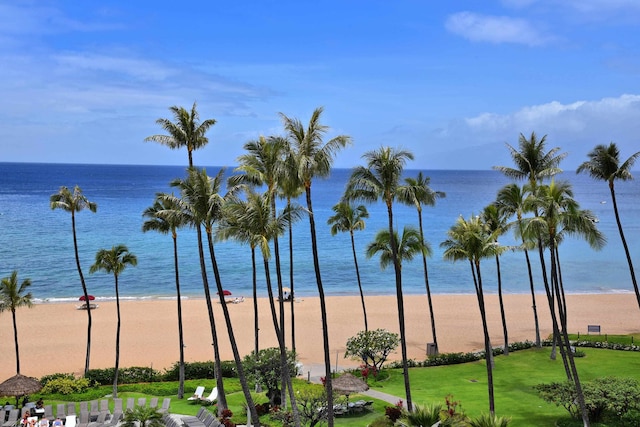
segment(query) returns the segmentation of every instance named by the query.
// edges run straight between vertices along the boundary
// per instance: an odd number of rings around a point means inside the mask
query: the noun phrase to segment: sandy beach
[[[37,377],[58,372],[81,374],[84,366],[86,346],[87,314],[71,303],[43,303],[17,310],[21,368],[21,374]],[[120,366],[149,366],[159,370],[169,367],[178,360],[177,308],[175,299],[121,300],[122,324]],[[570,332],[587,333],[587,324],[601,324],[602,333],[621,334],[640,331],[640,313],[633,293],[620,294],[582,294],[568,295]],[[479,310],[475,295],[435,295],[433,299],[438,341],[441,352],[463,352],[481,349],[483,340]],[[300,361],[306,366],[323,363],[322,332],[318,297],[304,297],[285,305],[287,346],[291,345],[290,312],[292,303],[295,311],[296,345]],[[344,358],[346,340],[364,328],[360,298],[356,296],[327,297],[327,304],[332,364],[341,369],[358,363]],[[185,358],[187,362],[213,360],[211,333],[204,299],[183,299]],[[91,357],[91,368],[104,368],[113,366],[115,356],[116,302],[99,302],[99,308],[92,311],[93,319]],[[421,360],[425,358],[427,343],[432,342],[426,296],[412,295],[405,297],[408,357]],[[535,336],[530,295],[505,295],[505,305],[510,341],[534,340]],[[254,344],[252,299],[245,297],[244,302],[228,305],[241,355],[250,354]],[[365,298],[370,329],[382,328],[398,332],[397,304],[394,296],[369,296]],[[9,311],[0,315],[0,327],[4,331],[0,346],[0,378],[7,378],[15,374],[15,355],[12,320]],[[277,346],[267,298],[259,301],[260,347]],[[502,344],[502,329],[497,295],[487,295],[486,301],[490,333],[494,347]],[[214,309],[222,358],[231,361],[232,355],[220,303],[214,302]],[[545,296],[537,295],[537,302],[541,333],[544,338],[551,333],[551,322]],[[400,359],[399,349],[390,359]]]

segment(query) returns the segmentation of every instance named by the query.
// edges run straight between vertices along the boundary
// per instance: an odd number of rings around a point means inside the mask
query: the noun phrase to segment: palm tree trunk
[[[257,276],[256,263],[255,248],[253,245],[251,248],[252,270],[252,275],[253,287],[252,292],[253,300],[254,322],[254,351],[257,358],[259,350],[259,321],[258,312],[257,289]]]
[[[284,345],[284,338],[281,330],[279,326],[276,312],[272,287],[268,259],[263,252],[263,259],[265,275],[272,319],[279,345],[281,369],[283,381],[285,382],[285,386],[289,391],[294,421],[296,427],[300,427],[300,416],[293,391],[289,366],[287,362],[286,348]]]
[[[259,427],[260,423],[252,396],[247,383],[237,345],[227,305],[224,296],[224,292],[215,255],[212,235],[207,228],[207,237],[211,261],[219,299],[223,312],[231,347],[235,362],[239,380],[252,420],[254,426]]]
[[[208,314],[212,337],[212,343],[214,350],[214,370],[216,378],[216,386],[218,389],[218,416],[222,416],[222,411],[227,408],[226,395],[224,391],[224,386],[221,373],[221,363],[217,337],[217,333],[210,292],[206,270],[202,240],[202,233],[201,226],[199,223],[196,228],[197,232],[198,246],[201,272]]]
[[[74,211],[71,211],[73,237],[75,258],[77,269],[79,274],[84,297],[85,298],[86,310],[88,318],[87,339],[87,343],[85,364],[84,375],[86,376],[89,370],[90,362],[91,333],[92,325],[92,320],[89,297],[86,285],[80,264],[77,240],[76,232]]]
[[[479,261],[472,261],[470,260],[472,272],[474,278],[475,288],[481,316],[484,337],[487,378],[489,409],[491,416],[495,415],[495,403],[493,379],[493,368],[494,362],[492,346],[490,340],[487,323],[481,276],[480,263]]]
[[[115,352],[114,381],[113,384],[113,397],[117,399],[118,383],[119,363],[120,341],[121,322],[121,318],[119,296],[118,275],[114,273],[116,299],[117,317],[116,339]]]
[[[637,302],[640,308],[640,290],[639,290],[635,275],[632,261],[626,240],[624,234],[619,215],[615,193],[613,181],[609,181],[609,186],[612,198],[615,216],[618,229],[621,239],[629,267],[632,282],[636,296]]]
[[[436,333],[435,318],[434,314],[428,274],[426,255],[422,253],[423,268],[424,274],[425,285],[428,302],[432,335],[436,354],[439,353]],[[421,211],[422,210],[418,210],[419,224],[419,228],[421,241],[424,246],[425,243],[423,229],[423,225]]]
[[[526,249],[524,251],[527,265],[532,301],[532,308],[534,317],[536,348],[542,348],[537,310],[534,284],[531,265],[528,252]],[[524,239],[523,242],[524,245]]]
[[[365,302],[358,265],[356,252],[355,247],[355,243],[353,230],[350,230],[350,234],[352,247],[352,250],[354,261],[356,271],[357,279],[361,301],[363,311],[365,331],[368,331],[368,325],[366,309]]]
[[[509,353],[509,348],[508,331],[504,306],[502,288],[501,273],[499,257],[498,255],[495,256],[496,262],[497,275],[498,283],[498,293],[502,324],[503,328],[504,340],[504,345],[503,354],[508,357]]]
[[[333,427],[334,423],[332,378],[330,354],[328,326],[325,296],[321,276],[318,253],[314,215],[312,206],[311,191],[311,182],[305,184],[305,188],[307,207],[309,214],[310,231],[312,244],[312,250],[316,280],[319,296],[321,315],[323,338],[324,359],[325,367],[325,388],[327,396],[327,421],[329,427]]]
[[[181,399],[184,397],[185,366],[184,359],[184,339],[182,317],[181,292],[180,288],[179,273],[178,253],[177,238],[174,231],[173,235],[174,255],[174,266],[176,287],[178,327],[179,339],[179,379],[178,398]]]
[[[398,255],[397,243],[393,237],[393,220],[392,203],[387,201],[387,206],[389,223],[388,225],[394,266],[396,286],[396,293],[398,312],[401,348],[404,381],[405,387],[405,392],[407,404],[407,410],[412,413],[412,403],[407,359],[406,336],[405,328],[404,307],[402,285],[401,267]]]
[[[296,352],[295,333],[295,321],[294,308],[295,304],[292,304],[295,302],[294,283],[293,243],[292,230],[291,218],[291,214],[289,211],[288,215],[289,223],[288,228],[289,250],[289,269],[290,289],[291,301],[292,303],[290,307],[291,313],[291,346],[294,353]],[[287,207],[290,208],[291,206],[291,198],[287,198]]]
[[[16,309],[12,309],[12,315],[14,334],[14,338],[16,357],[16,373],[20,375],[20,370],[19,349],[18,339],[17,324],[15,310]]]

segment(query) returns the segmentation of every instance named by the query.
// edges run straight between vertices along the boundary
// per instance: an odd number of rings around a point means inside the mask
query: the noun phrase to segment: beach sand
[[[38,377],[53,373],[81,373],[84,367],[86,348],[87,314],[70,303],[44,303],[17,310],[21,374]],[[121,300],[122,327],[121,332],[120,367],[143,366],[163,370],[178,361],[177,309],[175,299]],[[633,293],[621,294],[579,294],[567,296],[570,332],[586,334],[588,324],[601,325],[603,335],[640,332],[640,313]],[[475,295],[434,295],[433,299],[440,352],[465,352],[483,349],[483,338],[479,310]],[[287,317],[285,330],[287,345],[291,345],[290,312],[292,303],[295,311],[296,347],[305,374],[310,366],[323,363],[322,330],[318,297],[303,297],[285,305]],[[356,296],[327,297],[332,369],[357,366],[358,362],[344,358],[346,340],[364,328],[360,298]],[[213,360],[213,347],[205,299],[183,299],[185,358],[187,362]],[[90,368],[113,367],[115,356],[116,302],[99,302],[99,308],[92,311],[93,320]],[[408,357],[420,360],[425,359],[427,343],[432,341],[426,295],[412,295],[404,297]],[[530,295],[505,295],[506,313],[510,342],[535,339],[535,333]],[[246,297],[243,303],[228,305],[240,354],[244,356],[252,351],[254,345],[253,300]],[[398,332],[397,304],[394,296],[366,296],[369,329],[382,328]],[[15,353],[12,322],[10,312],[0,314],[0,326],[3,333],[0,342],[0,380],[15,375]],[[259,298],[260,348],[277,346],[267,298]],[[492,344],[497,347],[503,343],[498,297],[488,294],[485,298]],[[221,306],[217,301],[213,303],[222,360],[233,359]],[[542,338],[551,334],[551,321],[545,295],[537,295],[537,304]],[[389,360],[400,360],[400,348]]]

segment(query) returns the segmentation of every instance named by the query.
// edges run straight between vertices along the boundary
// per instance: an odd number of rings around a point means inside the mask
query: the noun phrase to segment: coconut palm
[[[188,184],[181,180],[174,181],[171,185],[180,187],[187,202],[192,221],[196,226],[198,233],[199,252],[202,256],[201,263],[202,274],[210,320],[212,327],[212,337],[217,338],[209,288],[204,265],[204,251],[202,247],[202,237],[201,228],[204,228],[207,238],[209,252],[219,299],[222,309],[233,355],[237,368],[238,376],[254,425],[259,425],[259,420],[251,394],[243,370],[234,332],[225,298],[214,249],[213,226],[222,219],[222,206],[225,199],[219,194],[225,169],[221,169],[215,178],[211,178],[207,175],[206,170],[198,170],[191,168],[189,172]],[[222,381],[219,360],[219,351],[216,351],[218,360],[216,360],[216,377],[219,394],[218,401],[218,414],[227,407],[225,397],[222,402],[220,398]]]
[[[188,156],[188,163],[189,167],[193,167],[192,152],[205,146],[208,142],[208,138],[205,136],[210,127],[216,123],[216,119],[207,119],[201,122],[196,107],[195,101],[190,112],[183,107],[173,106],[169,108],[173,115],[174,121],[164,118],[157,119],[156,123],[162,127],[169,135],[163,135],[159,134],[150,136],[144,139],[145,142],[151,141],[159,143],[173,149],[187,148]]]
[[[313,112],[306,129],[300,120],[280,114],[283,121],[285,133],[295,157],[295,163],[297,167],[297,175],[305,189],[306,201],[309,218],[312,252],[317,286],[319,294],[322,324],[325,371],[325,389],[327,393],[328,405],[328,426],[333,427],[333,392],[331,384],[331,363],[329,350],[328,327],[325,298],[321,275],[312,202],[311,186],[314,178],[325,178],[329,176],[334,157],[340,149],[351,143],[351,137],[344,135],[335,136],[328,141],[323,142],[323,136],[330,129],[319,122],[324,108],[320,107]]]
[[[376,235],[374,241],[369,244],[366,249],[366,254],[369,259],[379,253],[380,255],[380,265],[382,269],[386,269],[390,265],[394,265],[392,246],[397,247],[397,255],[400,268],[402,268],[403,261],[411,261],[419,253],[431,253],[430,247],[425,245],[421,240],[419,230],[411,226],[404,226],[401,239],[395,229],[393,235],[393,241],[390,237],[388,230],[384,229],[379,231]]]
[[[119,282],[118,278],[128,265],[133,266],[137,266],[137,257],[129,251],[125,245],[118,245],[108,249],[101,249],[96,253],[95,262],[90,268],[89,272],[94,273],[98,271],[102,271],[113,274],[115,283],[115,288],[117,315],[117,324],[116,335],[115,356],[114,377],[113,384],[113,396],[117,397],[118,372],[119,368],[120,342],[121,319],[119,295]]]
[[[567,329],[567,309],[563,291],[560,286],[558,271],[559,267],[557,253],[557,245],[564,235],[576,235],[584,238],[594,248],[599,249],[604,245],[605,239],[595,226],[593,213],[579,209],[579,205],[574,199],[570,184],[563,182],[552,181],[548,186],[540,186],[530,201],[535,205],[539,215],[527,221],[527,227],[531,228],[536,235],[544,236],[544,243],[549,248],[551,270],[550,274],[551,282],[555,296],[555,301],[550,302],[551,307],[555,304],[559,320],[553,323],[559,323],[561,328],[559,337],[562,341],[561,352],[564,346],[566,357],[563,353],[563,360],[565,356],[571,372],[567,374],[575,385],[578,402],[581,409],[584,425],[589,426],[588,415],[580,381],[573,354],[570,350],[570,342]],[[552,317],[557,316],[552,308]]]
[[[0,282],[0,313],[7,310],[11,311],[14,333],[14,340],[16,356],[16,373],[20,375],[20,364],[19,353],[18,334],[16,316],[16,309],[23,307],[32,308],[32,293],[26,291],[31,285],[31,280],[27,278],[20,283],[18,281],[18,272],[14,270],[10,276],[3,278]]]
[[[464,260],[469,260],[481,317],[484,337],[486,361],[488,393],[489,399],[489,411],[491,415],[495,415],[495,406],[493,384],[493,365],[492,348],[488,330],[481,272],[481,260],[503,252],[504,248],[496,244],[496,233],[491,233],[486,225],[479,216],[471,216],[467,221],[461,216],[447,233],[448,237],[441,245],[445,249],[443,255],[445,259],[453,261]]]
[[[83,194],[79,186],[76,185],[72,193],[67,187],[61,187],[58,192],[50,196],[50,206],[52,210],[61,209],[71,214],[71,221],[76,265],[80,278],[86,309],[88,319],[87,336],[87,345],[84,374],[86,375],[89,371],[90,357],[91,338],[92,320],[89,302],[89,297],[85,281],[80,262],[78,248],[75,221],[76,212],[79,212],[85,209],[95,213],[97,210],[97,204],[88,200]]]
[[[331,209],[336,213],[329,218],[327,222],[331,227],[331,233],[334,237],[338,232],[349,232],[350,236],[353,256],[361,302],[363,311],[365,331],[368,331],[368,326],[365,302],[357,259],[354,236],[354,231],[362,230],[366,227],[364,219],[369,217],[369,213],[364,205],[360,205],[355,208],[347,202],[340,202]]]
[[[363,156],[368,166],[359,166],[354,169],[345,190],[345,200],[361,200],[367,202],[375,202],[380,198],[387,207],[388,219],[388,234],[393,236],[393,204],[396,199],[402,173],[407,160],[413,160],[413,155],[410,151],[400,150],[389,147],[382,147],[377,150],[366,152]],[[391,238],[391,253],[394,266],[396,290],[403,370],[407,408],[411,412],[412,404],[409,375],[408,371],[406,341],[401,268],[395,240]]]
[[[488,232],[493,234],[495,237],[495,244],[499,243],[497,239],[507,231],[507,216],[505,212],[500,210],[496,204],[491,204],[485,207],[481,215],[482,220],[488,229]],[[505,356],[509,356],[509,348],[508,331],[503,299],[501,271],[500,266],[500,254],[496,253],[495,256],[497,276],[498,286],[498,294],[504,340],[503,352]]]
[[[521,239],[522,243],[521,247],[525,255],[531,294],[535,329],[535,341],[538,348],[543,347],[541,342],[536,300],[535,289],[531,264],[529,256],[529,249],[535,244],[526,240],[523,234],[523,215],[526,211],[524,206],[526,196],[529,191],[527,190],[528,186],[521,187],[516,184],[509,184],[499,190],[495,203],[501,211],[510,216],[515,214],[516,218],[513,225],[516,237]]]
[[[291,218],[299,219],[302,211],[295,207],[290,211],[286,210],[282,213],[274,217],[271,212],[272,204],[268,194],[258,194],[247,188],[246,195],[246,202],[231,198],[224,208],[224,215],[225,219],[219,230],[219,235],[224,238],[231,236],[241,236],[260,248],[263,258],[263,263],[272,319],[278,341],[280,353],[280,361],[282,376],[289,393],[295,425],[300,427],[300,418],[292,386],[283,333],[281,333],[275,306],[270,274],[269,261],[271,255],[269,244],[275,234],[282,234]]]
[[[416,178],[409,177],[405,179],[405,185],[399,187],[398,192],[398,200],[405,204],[414,206],[416,208],[418,215],[420,235],[424,243],[424,236],[422,216],[422,206],[435,206],[436,199],[446,197],[446,193],[439,191],[435,191],[430,188],[430,178],[423,176],[421,171]],[[428,302],[433,342],[436,354],[438,353],[438,347],[434,314],[430,288],[426,255],[423,252],[423,266],[425,285]]]
[[[607,182],[610,190],[614,212],[618,229],[625,252],[635,293],[640,308],[640,292],[635,275],[632,261],[624,234],[618,210],[615,191],[615,180],[625,181],[633,179],[631,170],[636,160],[640,155],[640,152],[636,152],[620,165],[620,153],[615,143],[611,142],[608,146],[602,145],[597,145],[592,151],[588,153],[589,160],[581,164],[577,169],[577,173],[585,172],[595,179]]]
[[[148,218],[143,224],[142,229],[143,232],[156,231],[162,234],[171,234],[173,242],[174,267],[176,288],[177,317],[178,323],[179,349],[179,379],[178,398],[182,399],[184,395],[185,365],[184,358],[184,338],[182,316],[181,291],[180,286],[178,256],[177,235],[177,229],[184,225],[182,221],[183,217],[179,213],[180,207],[163,193],[158,193],[153,205],[143,211],[143,217]]]

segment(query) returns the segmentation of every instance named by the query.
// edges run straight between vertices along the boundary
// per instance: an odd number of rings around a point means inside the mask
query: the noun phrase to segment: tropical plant
[[[9,277],[3,278],[0,282],[0,313],[6,311],[11,311],[14,334],[14,339],[16,359],[16,373],[20,375],[20,364],[19,351],[18,334],[16,316],[16,309],[23,307],[32,308],[32,293],[26,291],[31,285],[31,280],[28,278],[19,283],[18,278],[18,272],[14,270]]]
[[[327,222],[331,227],[331,233],[334,237],[338,232],[349,232],[350,236],[356,274],[363,312],[365,332],[368,330],[368,326],[366,309],[364,295],[362,287],[355,246],[354,231],[362,230],[366,227],[364,219],[370,216],[365,206],[360,205],[355,208],[347,202],[340,202],[331,209],[336,213],[329,218]]]
[[[396,231],[394,231],[392,240],[389,233],[385,228],[376,234],[374,241],[369,244],[366,249],[366,254],[369,259],[379,253],[380,255],[380,266],[383,269],[394,263],[392,249],[394,245],[397,249],[397,255],[400,268],[402,268],[403,261],[411,261],[419,253],[430,253],[431,249],[421,241],[419,231],[411,226],[404,226],[401,239]]]
[[[460,216],[447,233],[448,238],[440,245],[445,249],[443,255],[445,259],[453,261],[468,260],[470,265],[481,317],[484,336],[485,352],[487,359],[486,367],[489,402],[489,411],[491,415],[495,415],[495,406],[493,384],[493,367],[492,348],[488,330],[481,272],[481,259],[497,255],[505,249],[496,243],[496,233],[491,233],[486,225],[479,216],[472,216],[467,220]]]
[[[324,178],[329,176],[334,157],[339,150],[351,143],[351,137],[344,135],[337,135],[325,143],[322,136],[329,130],[328,126],[320,124],[320,117],[324,109],[320,107],[313,112],[306,129],[300,120],[280,114],[283,121],[285,133],[295,158],[294,163],[297,167],[297,176],[304,187],[309,220],[314,268],[319,296],[322,323],[324,356],[327,399],[328,403],[328,426],[333,427],[333,393],[331,385],[331,363],[329,349],[328,327],[325,296],[322,282],[318,252],[315,221],[313,212],[311,186],[314,178]]]
[[[283,373],[280,356],[280,349],[277,347],[262,349],[256,353],[253,352],[245,356],[242,362],[246,371],[249,380],[259,384],[267,390],[267,396],[272,406],[280,406],[280,391],[279,387]],[[297,362],[295,353],[288,351],[286,353],[286,365],[289,371],[295,375],[297,370],[296,365]]]
[[[97,204],[88,200],[83,194],[79,186],[76,185],[72,193],[67,187],[60,187],[59,192],[50,196],[50,206],[52,210],[61,209],[71,214],[71,221],[76,265],[80,278],[86,309],[88,319],[87,336],[87,345],[84,374],[89,371],[92,321],[89,296],[81,266],[79,256],[77,239],[75,221],[75,214],[85,209],[95,213],[97,210]]]
[[[610,190],[617,225],[627,260],[634,289],[639,307],[640,307],[640,292],[635,275],[632,260],[625,237],[619,214],[616,198],[615,187],[615,180],[625,181],[633,179],[631,170],[636,160],[640,155],[640,152],[634,153],[626,160],[620,164],[620,153],[615,143],[611,142],[608,146],[602,145],[597,145],[593,150],[588,153],[589,160],[581,164],[577,169],[577,173],[585,172],[590,176],[595,179],[607,182]]]
[[[164,427],[164,423],[162,419],[162,414],[155,408],[147,406],[136,406],[132,409],[126,409],[121,425],[124,427]]]
[[[147,208],[143,213],[143,217],[148,218],[143,224],[142,229],[143,232],[156,231],[162,234],[171,234],[173,242],[173,251],[176,292],[177,315],[179,343],[179,356],[178,369],[179,375],[178,398],[182,399],[184,395],[185,365],[184,358],[184,338],[182,316],[182,307],[178,258],[177,229],[184,225],[182,221],[184,219],[180,212],[180,207],[173,199],[165,197],[168,195],[162,193],[158,193],[153,205]]]
[[[474,418],[469,420],[469,427],[507,427],[511,423],[511,419],[508,417],[499,417],[495,415],[487,414],[482,414],[476,418]]]
[[[208,143],[208,139],[205,135],[209,128],[216,123],[216,119],[208,119],[200,122],[198,113],[196,107],[196,101],[189,112],[184,107],[173,106],[169,108],[173,115],[174,122],[168,119],[162,118],[157,119],[156,123],[162,127],[169,135],[153,135],[145,138],[145,142],[151,141],[159,143],[173,149],[187,148],[188,156],[188,163],[189,167],[193,167],[192,152],[203,147]]]
[[[345,200],[361,200],[367,202],[374,202],[380,199],[385,203],[388,215],[388,236],[394,235],[393,220],[393,204],[396,198],[400,181],[406,161],[413,159],[413,154],[408,151],[394,149],[390,147],[382,147],[377,150],[366,152],[363,157],[368,165],[356,167],[353,171],[348,183],[345,193]],[[412,403],[407,358],[404,307],[402,285],[401,262],[398,254],[397,241],[389,238],[391,253],[391,259],[394,266],[400,338],[407,409],[412,411]]]
[[[430,178],[425,176],[420,171],[416,178],[409,177],[405,179],[405,185],[398,187],[398,199],[403,203],[415,207],[418,214],[419,227],[421,239],[425,243],[424,235],[422,213],[422,206],[435,206],[436,199],[446,197],[446,193],[439,191],[434,191],[430,186]],[[422,257],[425,285],[428,303],[432,336],[436,354],[438,353],[438,346],[434,314],[430,288],[427,261],[427,257],[424,252]]]
[[[430,427],[439,422],[441,419],[440,415],[443,409],[442,404],[432,404],[424,406],[415,405],[413,412],[407,412],[403,414],[401,421],[404,425],[412,427],[423,427],[427,426]]]
[[[113,274],[115,283],[115,287],[117,318],[114,374],[113,385],[113,396],[117,398],[117,393],[120,347],[121,315],[120,311],[119,288],[119,276],[125,269],[128,265],[137,266],[137,257],[129,251],[125,245],[113,246],[110,250],[102,249],[96,253],[95,262],[89,269],[90,274],[100,271]]]
[[[372,368],[374,372],[378,372],[382,367],[390,353],[394,352],[399,344],[398,334],[382,329],[378,329],[370,331],[359,331],[356,336],[349,338],[346,343],[346,348],[344,358],[348,357],[361,360],[366,368]]]
[[[532,301],[532,309],[534,318],[535,334],[535,341],[538,348],[542,347],[537,309],[535,290],[533,275],[529,254],[529,249],[536,244],[526,240],[523,234],[523,214],[526,212],[525,207],[525,202],[528,192],[528,186],[521,187],[516,184],[508,184],[498,191],[497,197],[495,203],[502,212],[510,216],[515,214],[516,218],[512,225],[514,229],[516,237],[521,239],[521,248],[524,252],[526,261]]]
[[[500,210],[496,204],[491,204],[485,207],[481,215],[483,221],[487,227],[489,232],[495,236],[495,243],[499,244],[497,239],[507,231],[507,215],[504,211]],[[509,348],[508,331],[504,306],[502,287],[502,281],[500,265],[500,254],[496,253],[495,255],[498,289],[498,294],[503,333],[504,338],[503,353],[507,357],[509,353]]]

